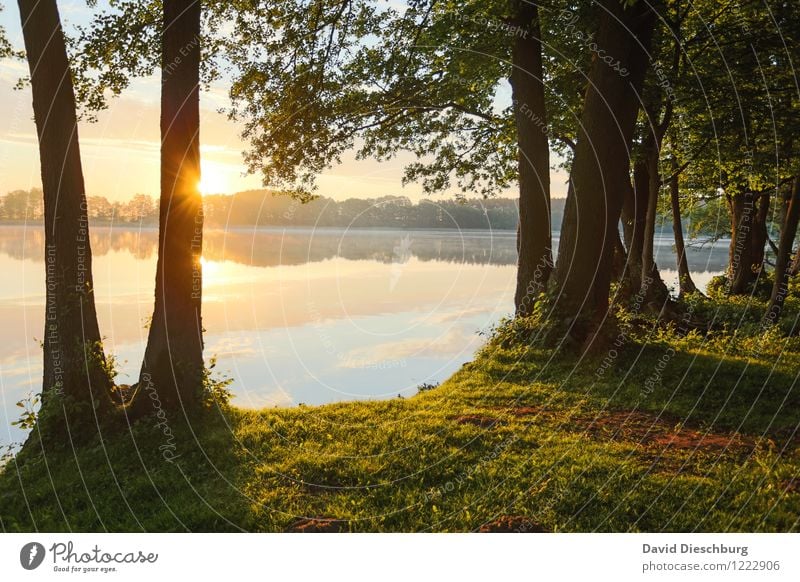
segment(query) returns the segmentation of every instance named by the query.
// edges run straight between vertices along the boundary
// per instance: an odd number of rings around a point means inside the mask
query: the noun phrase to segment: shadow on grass
[[[545,353],[537,353],[532,357],[519,358],[511,354],[495,354],[490,364],[482,368],[492,381],[525,384],[539,382],[551,385],[565,396],[576,396],[588,399],[594,406],[617,410],[637,410],[663,416],[672,420],[708,430],[743,433],[755,437],[765,436],[773,439],[780,447],[795,441],[800,423],[800,388],[796,385],[800,368],[800,358],[792,354],[770,362],[706,353],[681,351],[658,345],[630,345],[611,355],[584,360],[561,358],[548,365]]]
[[[191,425],[182,419],[159,425],[148,418],[129,429],[107,432],[74,449],[68,442],[52,444],[45,449],[33,434],[19,455],[6,466],[0,477],[0,525],[3,531],[239,531],[247,513],[237,489],[238,465],[233,438],[224,418],[216,413],[209,413]]]

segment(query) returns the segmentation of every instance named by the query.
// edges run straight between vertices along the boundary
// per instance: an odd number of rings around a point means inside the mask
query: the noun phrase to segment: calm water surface
[[[258,228],[206,232],[204,247],[204,319],[207,358],[217,356],[217,370],[234,379],[235,404],[246,407],[286,406],[360,399],[381,399],[414,395],[420,384],[441,382],[471,358],[484,339],[479,335],[512,311],[516,255],[514,232],[480,231],[428,231]],[[41,225],[0,227],[0,322],[0,445],[21,441],[25,435],[9,424],[20,415],[15,402],[41,389],[41,348],[44,308],[43,232]],[[93,227],[92,242],[98,317],[107,350],[120,360],[120,383],[136,382],[152,309],[157,241],[156,229]],[[689,260],[697,285],[702,287],[725,267],[728,241],[720,242],[690,251]],[[657,259],[668,284],[677,285],[671,236],[657,240]]]

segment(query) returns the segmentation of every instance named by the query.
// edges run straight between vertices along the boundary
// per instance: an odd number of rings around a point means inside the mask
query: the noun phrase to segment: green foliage
[[[18,451],[19,445],[13,444],[0,446],[0,471],[9,463],[14,460]]]
[[[687,233],[690,238],[705,238],[711,241],[730,235],[731,229],[731,222],[730,211],[727,203],[721,196],[708,199],[695,196],[686,196],[683,201],[682,216],[688,223]]]
[[[30,431],[36,426],[37,420],[37,408],[41,401],[41,394],[34,394],[30,393],[27,397],[17,402],[16,406],[23,409],[20,416],[16,421],[12,421],[11,425],[26,431]]]
[[[758,279],[752,284],[748,286],[746,299],[756,299],[762,301],[766,301],[770,297],[774,281],[774,277],[772,273],[767,273],[762,271]],[[707,287],[707,292],[711,298],[722,299],[729,293],[729,280],[726,273],[712,278]]]
[[[102,341],[92,343],[87,342],[83,346],[85,360],[91,369],[100,370],[104,377],[108,378],[109,383],[113,384],[115,379],[119,373],[117,356],[111,353],[105,355]]]
[[[418,160],[407,165],[404,181],[420,181],[428,192],[442,191],[454,186],[464,193],[491,195],[514,180],[516,150],[509,110],[497,113],[494,102],[498,83],[509,75],[507,57],[510,45],[507,33],[486,23],[502,22],[502,3],[470,2],[455,4],[418,0],[401,7],[360,0],[341,3],[319,0],[307,5],[289,1],[274,4],[272,11],[241,11],[226,4],[212,6],[211,11],[220,9],[219,18],[236,22],[223,47],[236,72],[230,93],[232,101],[231,117],[245,124],[244,136],[251,145],[245,159],[251,171],[260,172],[266,185],[312,190],[316,175],[354,147],[358,158],[390,159],[399,151],[411,152]]]
[[[7,37],[6,31],[4,27],[0,26],[0,58],[13,58],[20,59],[24,57],[24,53],[21,51],[15,51],[12,46]],[[5,10],[4,4],[0,4],[0,12]]]
[[[203,369],[202,387],[203,393],[203,404],[207,407],[227,407],[232,397],[232,393],[229,388],[234,380],[222,374],[218,374],[215,370],[217,362],[216,356],[211,356],[208,366]]]
[[[367,0],[297,2],[285,0],[268,4],[212,1],[203,4],[204,83],[209,84],[225,75],[232,105],[227,113],[244,126],[243,136],[250,145],[244,159],[251,173],[261,174],[265,186],[285,190],[308,201],[318,173],[339,161],[344,153],[354,148],[358,156],[386,160],[405,150],[418,158],[406,167],[405,181],[419,180],[428,192],[441,191],[453,186],[465,194],[492,195],[516,181],[517,150],[511,105],[503,97],[510,70],[509,55],[514,34],[522,34],[508,24],[510,3],[504,1],[455,3],[417,0],[398,6]],[[106,94],[117,95],[128,86],[131,78],[148,75],[158,70],[157,32],[160,3],[119,0],[99,12],[91,25],[81,29],[73,42],[78,100],[91,112],[106,107]],[[498,96],[506,102],[498,107]]]
[[[70,53],[76,99],[88,120],[95,121],[97,112],[106,108],[109,95],[118,96],[127,88],[133,78],[151,76],[158,67],[160,56],[161,1],[133,2],[122,0],[112,0],[108,3],[109,9],[95,11],[90,25],[77,27],[77,34],[73,37],[67,37],[68,49]],[[88,0],[89,7],[97,7],[97,0]],[[102,44],[91,45],[97,38],[102,38]]]
[[[797,172],[798,144],[792,137],[797,131],[798,97],[793,73],[789,62],[798,49],[798,27],[797,6],[777,0],[762,3],[738,3],[727,10],[719,10],[716,2],[691,3],[686,9],[682,24],[686,62],[691,62],[691,69],[673,81],[678,104],[675,124],[679,137],[676,144],[682,159],[692,161],[681,178],[683,186],[694,195],[717,197],[722,190],[727,193],[774,190],[775,185]]]

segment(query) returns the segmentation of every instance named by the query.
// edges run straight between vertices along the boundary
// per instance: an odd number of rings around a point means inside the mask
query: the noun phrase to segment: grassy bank
[[[74,450],[68,445],[44,454],[30,446],[0,475],[0,525],[3,530],[247,531],[472,531],[476,530],[569,531],[793,531],[800,528],[800,459],[796,429],[800,420],[800,395],[795,383],[800,364],[800,339],[787,334],[798,313],[793,298],[780,330],[760,326],[763,304],[754,300],[695,300],[691,318],[709,323],[711,332],[690,331],[679,324],[663,327],[645,318],[621,314],[622,326],[610,349],[584,360],[536,343],[537,324],[502,326],[478,356],[444,384],[408,399],[254,411],[231,408],[190,425],[170,417],[168,440],[163,428],[145,422]]]

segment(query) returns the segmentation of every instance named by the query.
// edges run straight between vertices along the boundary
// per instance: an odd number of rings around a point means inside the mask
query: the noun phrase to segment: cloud
[[[260,352],[254,347],[252,338],[246,337],[222,337],[215,340],[207,341],[207,345],[205,349],[206,353],[216,356],[223,356],[227,358],[235,356],[257,356]]]
[[[490,306],[474,306],[476,307],[458,309],[454,310],[427,314],[414,319],[412,323],[437,324],[441,324],[453,322],[475,316],[492,314],[494,311]]]
[[[464,328],[455,328],[449,330],[445,335],[431,338],[411,338],[394,342],[389,342],[368,347],[357,348],[348,352],[339,364],[339,368],[388,367],[392,364],[400,362],[406,359],[425,357],[452,357],[471,352],[474,344],[478,339],[476,335]]]
[[[0,142],[15,144],[37,145],[37,138],[35,134],[31,133],[14,133],[10,132],[5,134],[1,139],[0,137]]]

